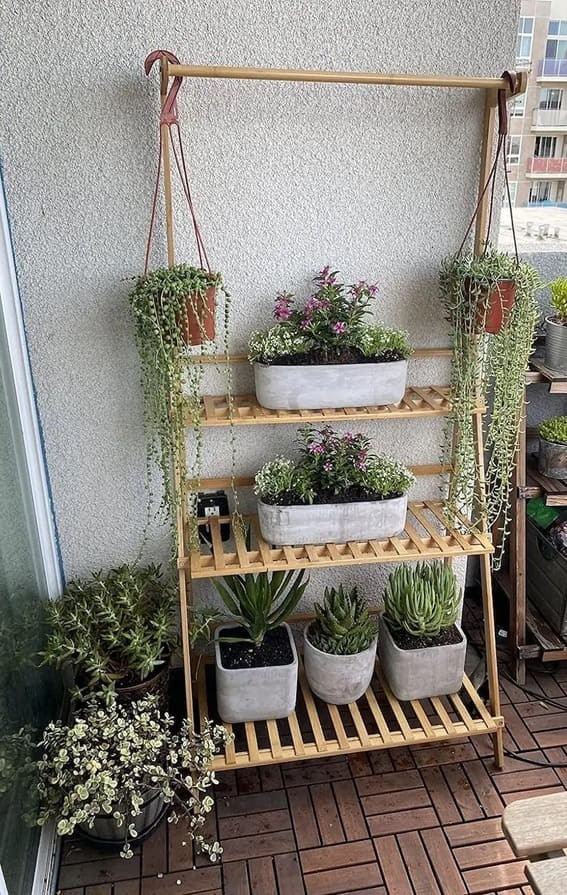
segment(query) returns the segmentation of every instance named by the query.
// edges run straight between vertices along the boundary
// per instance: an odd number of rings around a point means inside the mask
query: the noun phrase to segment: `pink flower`
[[[290,305],[292,298],[291,294],[281,293],[276,300],[274,310],[274,316],[278,321],[289,319],[291,315]]]
[[[325,471],[330,472],[333,470],[333,464],[329,461],[328,461],[324,463],[323,468]]]
[[[337,334],[342,334],[345,330],[347,325],[343,322],[337,322],[332,327],[333,331]]]
[[[319,443],[311,443],[308,447],[309,452],[313,454],[321,454],[325,452],[324,446]]]
[[[308,329],[312,322],[312,319],[309,317],[305,317],[303,321],[301,322],[300,327],[303,331],[304,330]]]

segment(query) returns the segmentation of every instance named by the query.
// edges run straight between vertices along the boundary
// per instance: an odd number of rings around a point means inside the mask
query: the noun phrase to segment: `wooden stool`
[[[536,895],[565,895],[567,891],[567,858],[561,850],[567,847],[567,792],[563,792],[516,801],[505,808],[502,820],[503,831],[516,857],[532,858],[532,862],[526,866],[526,874]]]

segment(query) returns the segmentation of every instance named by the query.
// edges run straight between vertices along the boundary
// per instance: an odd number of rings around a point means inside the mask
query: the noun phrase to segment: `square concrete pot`
[[[258,501],[258,517],[261,534],[268,543],[277,546],[310,544],[343,543],[347,541],[366,541],[370,539],[386,539],[400,534],[404,529],[407,511],[407,494],[401,497],[377,501],[365,501],[346,503],[281,506],[268,504]]]
[[[285,410],[372,406],[398,403],[403,397],[406,385],[408,361],[403,360],[381,363],[310,365],[276,365],[254,364],[256,395],[260,405],[269,409],[280,409]]]
[[[354,702],[366,692],[371,681],[375,665],[377,637],[367,650],[351,655],[336,655],[321,651],[310,642],[308,632],[312,621],[304,630],[304,664],[307,681],[313,693],[325,702],[337,705],[343,705]]]
[[[410,650],[400,649],[395,642],[383,615],[379,623],[379,634],[378,649],[382,670],[389,685],[396,698],[403,701],[428,698],[458,692],[462,685],[466,652],[466,639],[460,627],[456,626],[462,638],[460,643]]]
[[[297,697],[298,665],[297,653],[291,630],[287,624],[283,625],[287,632],[294,660],[287,665],[237,669],[227,669],[222,664],[219,639],[223,631],[234,627],[234,623],[218,627],[215,632],[216,688],[218,713],[224,722],[234,723],[284,718],[294,711]]]
[[[567,478],[567,444],[563,443],[550,442],[540,436],[539,440],[538,471],[544,475],[552,478],[561,479]]]

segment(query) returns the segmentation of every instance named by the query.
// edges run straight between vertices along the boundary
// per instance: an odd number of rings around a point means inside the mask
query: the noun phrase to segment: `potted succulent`
[[[106,707],[92,697],[67,725],[59,721],[50,723],[45,730],[40,745],[42,756],[38,761],[39,825],[55,818],[58,835],[71,835],[76,831],[98,845],[121,846],[122,857],[132,857],[131,842],[148,835],[170,806],[170,820],[176,822],[183,816],[187,824],[187,837],[193,840],[197,849],[216,861],[222,851],[218,842],[207,843],[202,834],[202,824],[215,803],[207,791],[217,781],[210,767],[213,756],[230,738],[224,727],[205,721],[198,735],[185,719],[177,732],[173,716],[159,712],[157,697],[149,696],[141,700],[124,704],[112,697]]]
[[[555,315],[546,317],[545,364],[550,370],[567,374],[567,277],[560,277],[550,284],[551,295],[551,304],[555,311]]]
[[[288,293],[280,293],[276,299],[274,315],[278,323],[266,331],[255,331],[249,339],[249,358],[254,367],[257,400],[263,407],[274,409],[310,409],[344,406],[380,405],[399,402],[404,394],[407,376],[407,360],[412,353],[408,333],[365,322],[365,318],[370,312],[370,304],[377,294],[377,286],[363,281],[347,286],[337,280],[338,274],[327,267],[314,279],[315,290],[303,308],[294,308],[294,297]]]
[[[340,705],[351,703],[360,698],[368,688],[374,671],[377,640],[377,626],[371,617],[364,599],[359,595],[356,586],[347,592],[342,585],[338,588],[325,588],[323,605],[315,603],[316,618],[305,627],[304,634],[304,661],[306,677],[312,691],[325,702]]]
[[[567,473],[567,415],[546,420],[539,425],[539,444],[538,467],[540,473],[553,478],[565,478]]]
[[[175,588],[162,577],[160,566],[151,564],[145,567],[124,565],[104,573],[93,574],[90,579],[77,579],[70,582],[61,598],[48,602],[46,612],[51,627],[42,660],[60,667],[68,663],[72,666],[76,684],[80,691],[102,691],[108,695],[115,690],[125,699],[138,698],[151,692],[160,694],[164,704],[167,699],[169,660],[177,641],[174,623]]]
[[[285,620],[290,616],[302,597],[308,582],[304,580],[305,571],[262,573],[258,575],[228,576],[221,581],[213,579],[213,584],[232,618],[229,624],[216,628],[215,636],[217,709],[222,720],[231,723],[283,718],[295,710],[298,668],[297,652],[291,631]]]
[[[446,508],[448,524],[459,527],[459,515],[473,513],[473,520],[491,530],[497,525],[502,534],[493,561],[495,569],[499,567],[508,530],[510,482],[516,460],[522,410],[525,398],[525,377],[540,312],[534,295],[541,284],[538,274],[530,264],[507,255],[488,250],[482,258],[470,254],[450,256],[443,261],[440,274],[440,297],[452,329],[453,353],[450,412],[446,429],[442,463],[451,470]],[[480,403],[491,408],[485,418],[486,478],[486,500],[478,501],[475,487],[479,475],[474,416]],[[507,311],[494,290],[502,279],[514,280],[516,300]],[[494,321],[499,314],[498,326]]]
[[[401,462],[371,453],[369,439],[359,433],[347,433],[341,436],[330,425],[318,429],[307,425],[298,430],[300,458],[296,461],[279,457],[265,464],[256,475],[254,489],[258,499],[258,515],[261,534],[268,543],[278,546],[298,544],[340,543],[351,540],[364,541],[374,538],[386,538],[399,534],[404,528],[407,510],[407,492],[416,479]]]
[[[394,695],[400,700],[424,699],[456,692],[461,688],[466,654],[466,639],[457,622],[461,601],[461,596],[453,570],[447,564],[437,561],[430,564],[420,562],[414,567],[400,565],[389,577],[384,596],[384,612],[379,621],[379,656],[384,675]]]

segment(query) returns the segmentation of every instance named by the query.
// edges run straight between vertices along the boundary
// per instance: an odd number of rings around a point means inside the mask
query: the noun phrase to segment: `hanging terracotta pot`
[[[186,314],[182,323],[183,338],[186,344],[195,346],[207,341],[213,341],[215,337],[216,285],[210,285],[204,295],[194,293],[186,299]]]
[[[468,277],[464,284],[466,292],[477,304],[476,328],[490,334],[499,334],[508,323],[516,298],[516,284],[514,280],[508,279],[499,280],[490,290],[483,288],[480,294]]]

